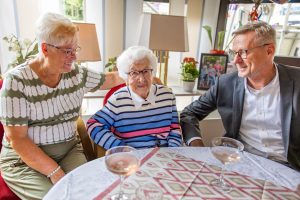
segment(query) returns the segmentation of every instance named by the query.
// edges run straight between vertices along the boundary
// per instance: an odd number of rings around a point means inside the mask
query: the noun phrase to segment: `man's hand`
[[[203,141],[200,139],[196,139],[192,141],[191,141],[189,145],[189,146],[200,147],[204,147]]]

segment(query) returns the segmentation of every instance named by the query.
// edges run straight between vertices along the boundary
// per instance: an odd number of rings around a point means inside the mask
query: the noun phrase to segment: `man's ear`
[[[268,44],[267,53],[268,55],[272,54],[273,56],[275,53],[275,48],[274,44],[270,44],[269,46]]]

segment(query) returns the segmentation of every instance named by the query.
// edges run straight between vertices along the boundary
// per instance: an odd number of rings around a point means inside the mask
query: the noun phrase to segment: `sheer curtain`
[[[15,0],[1,0],[0,3],[0,22],[1,26],[0,31],[0,67],[1,65],[0,71],[1,69],[0,74],[3,74],[6,70],[7,66],[9,62],[13,57],[11,53],[9,53],[7,44],[3,40],[2,38],[10,34],[11,33],[17,35],[18,35],[18,29],[16,25],[17,23],[15,14],[16,2]]]
[[[42,13],[47,12],[52,12],[61,13],[62,9],[61,0],[53,0],[49,1],[45,0],[28,0],[24,1],[20,0],[0,0],[0,22],[1,26],[0,31],[0,60],[1,70],[0,74],[4,74],[7,70],[8,63],[11,63],[15,56],[14,52],[9,52],[7,42],[3,41],[3,37],[13,34],[19,38],[27,38],[31,40],[35,38],[34,32],[35,28],[35,21]]]

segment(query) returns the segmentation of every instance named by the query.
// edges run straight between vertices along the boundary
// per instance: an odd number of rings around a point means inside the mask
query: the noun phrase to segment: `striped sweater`
[[[75,66],[69,73],[63,73],[59,84],[54,89],[45,85],[26,62],[8,72],[5,77],[2,89],[0,91],[0,119],[4,126],[28,126],[28,135],[35,144],[40,145],[44,145],[60,143],[72,139],[76,133],[76,121],[79,115],[83,97],[85,93],[99,89],[104,81],[104,74],[99,74],[82,67]]]
[[[89,119],[87,123],[88,132],[95,143],[107,149],[115,146],[126,145],[138,148],[143,148],[159,146],[165,146],[174,147],[182,145],[182,135],[178,120],[178,112],[177,112],[175,96],[167,87],[159,85],[154,85],[155,105],[145,101],[140,108],[136,108],[133,101],[128,87],[124,87],[115,92],[108,100],[105,106]]]

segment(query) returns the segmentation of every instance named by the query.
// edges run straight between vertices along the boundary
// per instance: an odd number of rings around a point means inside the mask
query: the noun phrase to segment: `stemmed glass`
[[[232,188],[229,184],[225,182],[224,177],[224,169],[226,165],[234,163],[240,160],[244,146],[242,143],[234,139],[225,137],[214,137],[212,141],[211,151],[215,158],[222,162],[222,168],[221,173],[219,178],[211,181],[211,185],[225,192],[229,192]]]
[[[105,156],[105,162],[107,169],[111,172],[120,176],[120,186],[119,193],[114,195],[110,197],[112,200],[125,200],[129,199],[129,195],[125,194],[122,189],[123,185],[124,177],[130,175],[134,173],[138,170],[139,166],[139,161],[137,157],[135,156],[134,151],[136,151],[136,149],[132,147],[128,146],[118,146],[110,149],[106,151]]]

